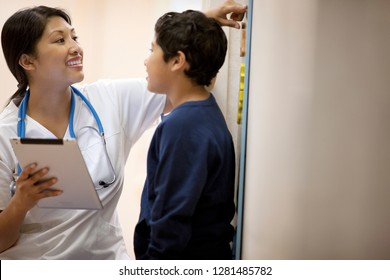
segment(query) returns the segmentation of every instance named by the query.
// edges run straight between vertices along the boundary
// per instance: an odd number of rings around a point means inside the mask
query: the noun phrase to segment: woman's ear
[[[177,55],[176,56],[172,58],[172,71],[180,70],[181,69],[186,69],[188,64],[186,58],[185,54],[181,51],[178,51]]]
[[[20,58],[19,59],[19,64],[23,69],[27,71],[32,70],[36,69],[35,68],[34,63],[33,65],[33,60],[31,56],[27,54],[22,54]]]

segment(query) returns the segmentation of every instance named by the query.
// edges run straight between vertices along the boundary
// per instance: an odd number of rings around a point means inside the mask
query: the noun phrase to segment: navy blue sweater
[[[142,195],[140,217],[135,230],[134,241],[135,254],[137,259],[231,259],[231,250],[229,244],[232,240],[234,230],[230,223],[235,213],[234,198],[235,168],[235,156],[232,138],[224,118],[212,94],[207,100],[188,102],[176,107],[158,126],[152,139],[148,153],[147,162],[147,177]]]

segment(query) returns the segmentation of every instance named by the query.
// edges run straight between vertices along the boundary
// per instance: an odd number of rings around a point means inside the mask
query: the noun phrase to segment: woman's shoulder
[[[99,80],[95,82],[87,84],[79,84],[73,85],[90,99],[99,98],[106,100],[108,95],[108,99],[116,100],[123,105],[131,103],[139,104],[138,103],[147,104],[151,101],[154,101],[158,103],[165,104],[165,97],[166,96],[152,93],[147,90],[147,82],[145,78],[130,78],[126,79],[105,79]]]
[[[16,125],[17,121],[18,108],[14,103],[12,100],[3,110],[0,114],[0,126]]]
[[[126,91],[134,89],[138,89],[145,90],[147,85],[146,80],[141,78],[130,78],[126,79],[100,79],[96,81],[90,83],[80,84],[76,84],[73,86],[83,92],[88,92],[92,93],[96,92],[115,91],[122,91],[120,90]]]

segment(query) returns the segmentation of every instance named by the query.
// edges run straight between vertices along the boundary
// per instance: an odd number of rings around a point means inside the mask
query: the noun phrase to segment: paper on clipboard
[[[42,208],[82,209],[97,210],[103,208],[102,204],[98,195],[83,158],[79,148],[75,139],[52,139],[12,138],[10,141],[21,168],[35,162],[39,168],[49,167],[49,174],[44,178],[56,177],[59,181],[52,187],[63,190],[63,193],[59,196],[44,198],[38,202],[38,206]]]

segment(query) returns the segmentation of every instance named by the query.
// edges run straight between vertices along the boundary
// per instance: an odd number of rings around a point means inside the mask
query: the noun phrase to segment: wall
[[[244,220],[243,259],[390,259],[390,227],[389,223],[390,203],[390,148],[389,111],[390,99],[390,59],[388,54],[390,39],[388,35],[390,2],[385,0],[254,0],[254,7],[248,123]]]
[[[245,57],[241,57],[240,54],[241,38],[242,30],[233,28],[223,27],[224,30],[229,42],[228,45],[228,49],[224,65],[220,70],[217,77],[213,90],[212,90],[221,109],[225,116],[226,121],[233,138],[236,154],[236,189],[238,186],[238,175],[240,169],[239,162],[241,151],[241,124],[237,123],[239,91],[240,69],[241,63],[245,61]],[[216,7],[220,5],[225,1],[222,0],[203,0],[203,8]],[[242,4],[247,4],[248,0],[236,0],[235,2]],[[237,216],[235,217],[231,224],[236,225]]]

